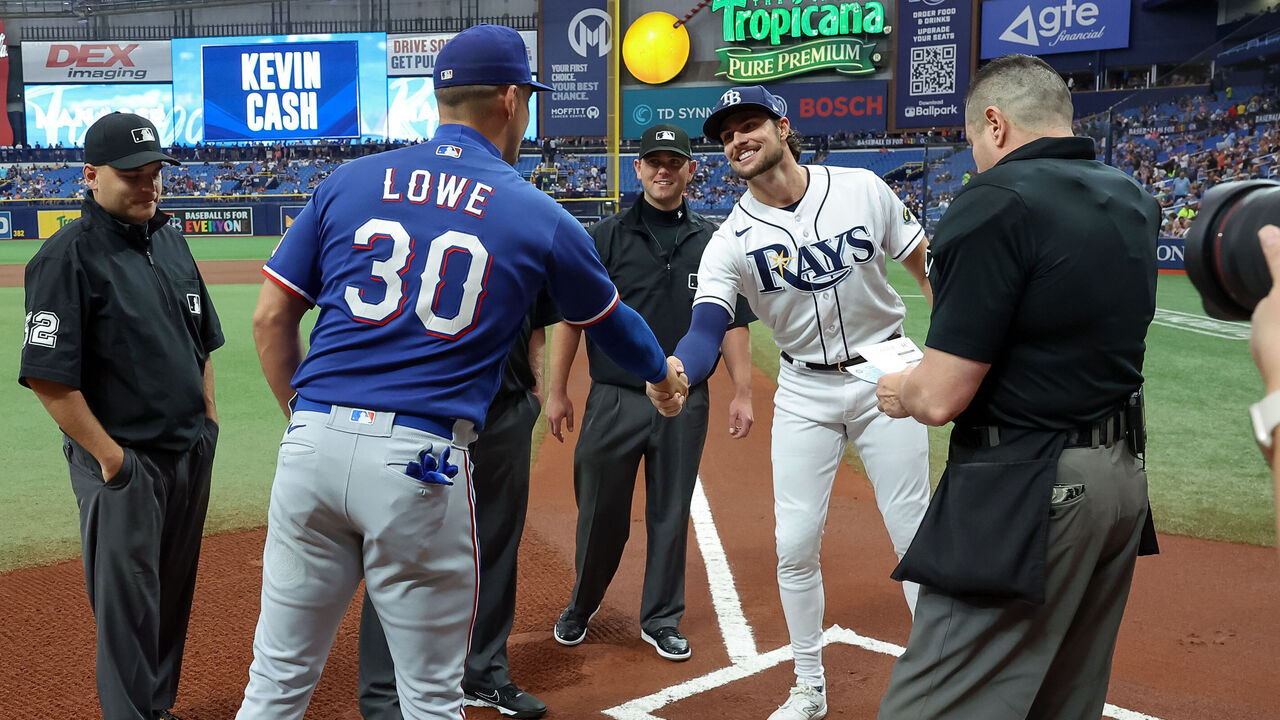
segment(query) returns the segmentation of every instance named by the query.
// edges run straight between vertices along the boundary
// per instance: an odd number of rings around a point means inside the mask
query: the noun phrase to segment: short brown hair
[[[977,123],[985,109],[992,106],[998,107],[1015,123],[1030,130],[1040,130],[1072,126],[1073,108],[1069,90],[1059,74],[1042,59],[1022,54],[1011,54],[994,59],[975,73],[965,99],[966,124]]]
[[[789,150],[797,162],[800,162],[803,151],[803,147],[799,136],[794,127],[791,127],[789,132],[785,139],[786,144]]]

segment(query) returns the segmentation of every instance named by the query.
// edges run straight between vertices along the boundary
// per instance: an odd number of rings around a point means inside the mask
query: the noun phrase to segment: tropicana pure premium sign
[[[881,1],[833,3],[817,0],[713,0],[712,11],[722,13],[723,41],[733,43],[768,43],[768,47],[746,47],[738,45],[716,49],[721,64],[716,74],[736,83],[756,83],[818,71],[833,71],[848,75],[868,75],[876,72],[876,65],[883,57],[877,50],[877,36],[888,35],[892,28],[886,24],[885,9]]]

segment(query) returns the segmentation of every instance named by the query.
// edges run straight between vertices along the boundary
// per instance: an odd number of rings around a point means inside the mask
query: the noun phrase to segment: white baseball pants
[[[798,368],[783,360],[780,365],[772,434],[772,453],[778,586],[793,650],[798,681],[820,687],[826,683],[821,659],[824,601],[820,559],[821,542],[836,471],[848,441],[853,443],[865,467],[896,554],[900,559],[909,547],[929,502],[927,429],[913,419],[892,419],[877,410],[876,385],[847,374]],[[912,614],[919,589],[915,583],[903,583],[903,591]]]

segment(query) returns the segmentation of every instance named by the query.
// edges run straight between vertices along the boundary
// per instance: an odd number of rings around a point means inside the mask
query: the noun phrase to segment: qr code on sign
[[[954,93],[956,89],[956,44],[925,47],[916,47],[911,50],[910,83],[910,96]]]

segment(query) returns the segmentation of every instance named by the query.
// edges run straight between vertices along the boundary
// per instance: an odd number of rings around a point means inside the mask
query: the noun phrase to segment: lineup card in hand
[[[851,373],[860,379],[875,384],[882,375],[899,372],[919,363],[923,356],[922,352],[910,338],[904,336],[880,343],[854,348],[867,361],[850,369]]]

